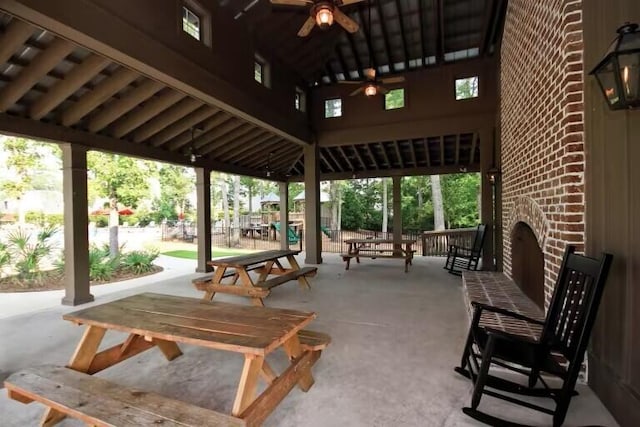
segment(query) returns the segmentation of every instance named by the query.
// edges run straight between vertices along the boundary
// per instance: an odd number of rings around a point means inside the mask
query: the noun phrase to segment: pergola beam
[[[132,82],[139,77],[139,74],[126,68],[120,68],[111,76],[101,82],[91,91],[85,94],[74,104],[65,110],[61,116],[61,123],[65,126],[71,126],[75,124],[88,114]]]
[[[342,165],[337,159],[334,155],[330,147],[328,147],[324,150],[319,150],[319,152],[326,151],[331,159],[334,163],[335,166],[337,166],[336,171],[337,172],[343,169]]]
[[[187,96],[182,93],[174,90],[170,90],[152,98],[140,108],[131,112],[122,118],[117,120],[112,127],[112,135],[116,138],[120,138],[137,128],[150,119]]]
[[[73,51],[74,45],[62,39],[55,39],[47,49],[35,57],[27,67],[23,69],[17,77],[12,81],[4,86],[0,91],[0,112],[4,112],[26,94],[33,86],[62,60],[62,59]]]
[[[331,172],[336,172],[335,168],[333,166],[326,158],[323,152],[320,149],[319,155],[320,153],[320,160],[326,164],[328,168]]]
[[[80,64],[74,67],[63,79],[59,81],[37,100],[31,106],[29,110],[30,117],[35,120],[39,120],[55,108],[96,75],[110,64],[109,60],[100,56],[91,54]]]
[[[362,169],[364,170],[368,169],[368,167],[364,161],[357,147],[357,145],[353,145],[352,148],[356,155],[360,164],[362,165]]]

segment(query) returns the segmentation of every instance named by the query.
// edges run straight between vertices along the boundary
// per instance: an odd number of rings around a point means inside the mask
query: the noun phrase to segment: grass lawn
[[[254,251],[243,249],[219,248],[213,248],[212,252],[213,258],[239,255],[249,253]],[[162,252],[162,256],[163,255],[180,258],[190,259],[197,260],[197,251],[182,249],[176,249],[178,250],[173,250]]]

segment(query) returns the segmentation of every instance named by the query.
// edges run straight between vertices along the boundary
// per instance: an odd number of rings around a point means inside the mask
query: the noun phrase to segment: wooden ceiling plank
[[[62,39],[55,39],[46,50],[37,55],[26,68],[23,69],[14,80],[4,86],[0,91],[0,112],[4,112],[14,104],[31,89],[34,85],[60,62],[63,58],[71,53],[76,46]]]
[[[175,137],[188,130],[203,122],[205,120],[217,113],[219,110],[206,106],[202,106],[194,112],[166,127],[154,135],[148,142],[155,147],[161,146]]]
[[[229,144],[233,140],[238,138],[246,134],[255,129],[253,125],[245,122],[244,124],[237,128],[231,131],[223,137],[217,139],[200,150],[203,154],[207,154],[211,152],[216,151],[221,148]],[[218,153],[216,152],[214,157],[219,158]]]
[[[325,64],[325,70],[332,83],[336,83],[337,82],[337,78],[335,73],[332,68],[330,62],[332,61],[327,61]]]
[[[186,97],[183,93],[172,90],[153,98],[142,106],[142,108],[133,111],[122,118],[117,120],[112,127],[111,132],[115,138],[120,138],[137,128],[150,119]]]
[[[417,158],[413,140],[409,140],[408,143],[409,143],[411,159],[414,167],[418,167]]]
[[[295,159],[291,164],[288,169],[285,169],[284,173],[287,174],[291,174],[291,170],[297,170],[296,167],[296,165],[300,162],[304,155],[304,150],[301,150],[301,151]]]
[[[356,64],[359,79],[363,78],[363,69],[358,52],[356,48],[353,35],[351,33],[347,33],[346,35],[351,49],[354,60]]]
[[[396,70],[394,60],[392,56],[392,50],[390,46],[389,37],[386,25],[386,20],[383,9],[381,5],[380,0],[376,0],[376,7],[378,14],[381,26],[384,42],[385,47],[385,51],[390,69],[394,73]],[[419,2],[422,3],[422,1]]]
[[[252,141],[268,132],[260,128],[254,128],[244,135],[229,142],[226,146],[219,149],[216,154],[217,157],[226,161],[226,156],[230,154],[231,152],[236,151],[238,147],[242,147],[250,141]]]
[[[351,171],[355,171],[354,165],[353,164],[346,154],[346,153],[343,146],[339,146],[338,148],[342,155],[344,160],[345,160],[349,167]]]
[[[419,17],[418,17],[420,24],[420,40],[422,57],[420,62],[425,68],[427,65],[426,59],[427,57],[427,44],[425,27],[427,24],[425,16],[425,12],[424,1],[418,1],[419,9]]]
[[[445,162],[445,151],[444,140],[444,136],[442,136],[441,135],[439,144],[440,146],[440,165],[443,166],[444,166]]]
[[[82,63],[76,66],[61,80],[60,80],[30,106],[29,111],[29,115],[32,119],[39,120],[55,108],[110,64],[109,60],[98,55],[90,54]]]
[[[393,168],[392,167],[392,166],[387,152],[384,143],[380,142],[379,144],[384,157],[387,169]]]
[[[267,134],[257,138],[252,143],[248,143],[234,154],[228,161],[233,164],[237,164],[247,158],[253,156],[257,152],[268,153],[270,148],[280,141],[281,137],[271,134]]]
[[[336,45],[336,51],[337,57],[341,67],[341,70],[344,76],[345,80],[353,80],[351,76],[343,54],[342,51],[341,45],[337,44],[339,45]]]
[[[475,159],[475,153],[478,140],[479,136],[479,132],[478,134],[477,132],[473,134],[471,147],[469,164],[473,164]]]
[[[156,81],[147,79],[138,86],[127,93],[120,98],[110,103],[104,108],[92,116],[89,120],[87,128],[92,132],[98,132],[129,112],[131,110],[145,101],[161,90],[164,86]]]
[[[77,102],[61,113],[61,123],[65,126],[71,126],[75,124],[92,111],[139,77],[139,73],[123,67],[116,71],[113,75],[105,79],[101,82],[91,91],[81,96]]]
[[[200,151],[202,149],[213,141],[225,135],[244,124],[244,120],[233,117],[233,119],[213,129],[208,132],[202,134],[194,140],[193,144],[195,148]]]
[[[274,153],[275,161],[271,160],[271,166],[275,170],[282,170],[289,165],[290,165],[293,158],[297,158],[303,150],[302,147],[292,144],[288,147],[283,146],[283,147]],[[267,165],[268,159],[262,161],[260,165],[262,166]],[[286,143],[286,139],[281,142]]]
[[[341,163],[337,160],[332,151],[331,147],[327,147],[326,150],[326,151],[336,167],[336,172],[343,171],[344,171],[344,169]]]
[[[374,154],[372,148],[371,150],[370,144],[366,144],[364,145],[366,148],[368,153],[370,158],[371,158],[374,166],[376,170],[380,169],[378,162]]]
[[[327,159],[322,151],[319,152],[321,160],[322,161],[327,165],[331,172],[336,172],[335,168],[331,164]]]
[[[444,4],[443,6],[444,0],[433,0],[436,13],[434,14],[435,20],[433,28],[436,30],[434,36],[436,39],[436,60],[437,64],[444,64],[444,52],[445,48],[444,35],[444,10],[443,12]]]
[[[427,164],[427,167],[431,167],[431,162],[429,145],[427,137],[426,139],[425,137],[423,142],[424,144],[425,156]]]
[[[406,37],[406,33],[403,18],[403,12],[400,0],[395,0],[395,2],[399,24],[400,31],[403,50],[404,54],[404,58],[405,70],[409,70],[409,62],[410,56],[407,42]]]
[[[210,118],[205,120],[202,125],[202,129],[199,134],[200,136],[205,132],[209,132],[214,128],[230,120],[234,117],[224,112],[220,111]],[[191,142],[192,136],[190,131],[188,131],[174,138],[168,143],[166,148],[170,150],[177,150]]]
[[[358,146],[359,145],[353,145],[352,148],[356,155],[360,164],[362,165],[362,169],[364,170],[368,170],[369,169],[368,165],[364,162],[364,160],[359,151]]]
[[[460,133],[456,134],[455,151],[455,164],[457,165],[459,164],[460,154]]]
[[[253,146],[245,152],[235,160],[234,159],[233,164],[241,164],[247,159],[254,157],[261,159],[263,157],[268,158],[268,154],[278,145],[284,140],[279,136],[273,135],[263,143]]]
[[[147,140],[152,136],[169,127],[202,106],[202,102],[193,98],[186,98],[162,112],[137,129],[133,134],[132,141],[139,143]]]
[[[405,163],[399,146],[399,142],[396,140],[394,143],[395,150],[399,161],[399,164],[401,168],[405,168]]]
[[[487,4],[485,7],[485,12],[483,18],[481,37],[479,56],[482,57],[486,55],[487,49],[486,49],[490,31],[491,31],[490,23],[492,20],[492,14],[497,13],[496,0],[486,0]]]
[[[451,165],[447,166],[440,166],[427,168],[423,167],[413,168],[395,168],[384,170],[361,171],[357,173],[357,177],[361,179],[372,178],[376,178],[396,176],[415,176],[442,175],[460,173],[459,167]],[[319,176],[321,181],[353,179],[353,172],[348,171],[337,173],[323,173]],[[467,168],[467,172],[480,172],[478,164],[471,167]],[[293,182],[303,181],[303,176],[295,176],[288,179]]]
[[[371,28],[369,28],[369,24],[365,20],[362,12],[362,8],[358,8],[358,13],[363,29],[366,43],[369,55],[369,62],[367,67],[371,67],[377,70],[378,68],[378,62],[375,57],[371,40],[372,36],[371,32]]]
[[[25,44],[25,43],[34,32],[35,28],[29,24],[21,20],[14,18],[7,26],[4,33],[0,38],[0,64],[6,63],[19,48]]]

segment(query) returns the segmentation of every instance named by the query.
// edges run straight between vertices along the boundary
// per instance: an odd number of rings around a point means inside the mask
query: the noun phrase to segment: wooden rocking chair
[[[552,300],[544,322],[500,308],[472,302],[474,313],[460,367],[454,368],[457,372],[473,380],[474,386],[470,407],[463,408],[463,412],[477,420],[493,426],[521,426],[482,412],[477,409],[483,393],[519,405],[552,415],[554,427],[561,426],[566,416],[571,397],[576,394],[574,389],[583,361],[589,338],[595,319],[613,256],[605,253],[600,260],[575,254],[575,247],[569,245],[565,252]],[[523,321],[540,328],[541,332],[537,339],[517,333],[513,330],[499,329],[483,325],[482,314],[486,312],[497,313],[507,325]],[[528,376],[528,386],[488,374],[492,364]],[[555,410],[550,409],[501,393],[495,390],[522,395],[551,398],[555,403]],[[558,388],[551,388],[542,377],[541,373],[559,378],[563,384]],[[536,387],[539,381],[542,387]]]
[[[444,268],[452,274],[461,275],[461,269],[472,270],[477,270],[479,261],[483,247],[486,228],[485,224],[478,225],[474,240],[473,246],[470,248],[453,245],[449,247],[448,253]]]

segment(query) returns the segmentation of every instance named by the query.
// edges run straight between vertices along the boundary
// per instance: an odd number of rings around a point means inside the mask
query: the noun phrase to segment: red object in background
[[[180,221],[184,220],[184,215],[181,211],[178,216],[178,218]]]
[[[125,216],[134,214],[134,213],[131,209],[127,208],[124,208],[118,211],[119,215],[121,215]]]
[[[102,209],[95,210],[91,212],[90,211],[90,215],[110,215],[110,210],[106,208]],[[126,216],[134,214],[134,213],[131,209],[127,208],[124,208],[118,211],[119,215]]]

